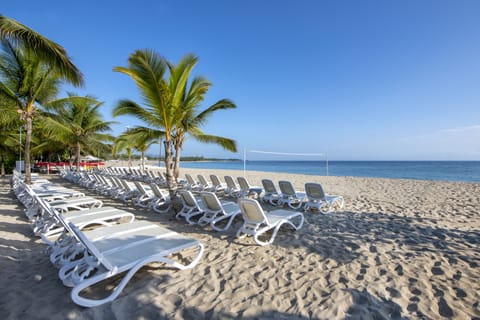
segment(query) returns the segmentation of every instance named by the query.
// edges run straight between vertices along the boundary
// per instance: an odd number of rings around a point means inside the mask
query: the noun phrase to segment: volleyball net
[[[275,160],[276,156],[278,156],[284,159],[284,157],[291,159],[299,160],[299,158],[305,158],[317,157],[315,158],[321,157],[325,162],[326,176],[328,176],[328,160],[327,153],[313,153],[293,152],[289,152],[258,150],[247,150],[245,147],[243,157],[244,176],[245,175],[246,169],[247,157],[247,153],[251,153],[267,155],[269,156],[269,160]]]

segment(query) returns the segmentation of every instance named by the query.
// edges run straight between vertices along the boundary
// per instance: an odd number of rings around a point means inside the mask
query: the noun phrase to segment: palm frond
[[[225,99],[221,99],[211,106],[199,113],[191,122],[196,126],[200,126],[204,124],[205,124],[208,119],[215,111],[232,109],[236,108],[236,106],[231,100]]]
[[[64,79],[76,86],[80,86],[83,85],[83,75],[71,61],[66,51],[63,47],[13,19],[0,15],[0,39],[7,39],[11,41],[15,44],[21,44],[35,52],[35,54],[48,64],[55,69],[57,69]]]
[[[219,145],[224,149],[233,152],[237,152],[237,148],[236,143],[234,140],[227,138],[218,136],[203,134],[200,134],[196,135],[192,135],[193,138],[198,141],[204,143],[215,144]]]

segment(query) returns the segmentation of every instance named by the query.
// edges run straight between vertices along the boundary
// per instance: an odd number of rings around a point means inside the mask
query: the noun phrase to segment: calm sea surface
[[[425,180],[459,181],[480,183],[480,161],[328,161],[328,175],[333,176],[345,176],[368,177],[414,179]],[[246,161],[246,171],[259,171],[287,173],[294,173],[310,175],[327,175],[327,169],[325,161]],[[205,162],[182,162],[180,167],[190,168],[213,169],[244,170],[244,161],[207,161]]]

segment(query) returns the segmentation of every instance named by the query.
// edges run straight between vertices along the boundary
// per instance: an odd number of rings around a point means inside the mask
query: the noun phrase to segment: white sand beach
[[[175,220],[172,214],[158,214],[148,210],[135,208],[96,194],[90,194],[110,205],[117,206],[135,213],[138,220],[149,220],[201,241],[205,246],[205,252],[199,264],[191,270],[178,271],[159,264],[153,264],[140,270],[115,301],[90,309],[76,306],[70,298],[70,289],[62,285],[45,251],[46,247],[32,232],[21,205],[10,190],[8,178],[1,178],[0,203],[0,319],[282,319],[480,319],[480,184],[364,178],[312,176],[259,172],[246,172],[250,184],[261,185],[261,178],[270,178],[276,183],[281,179],[289,180],[301,191],[305,182],[320,182],[327,193],[342,195],[345,199],[345,209],[330,215],[306,213],[304,227],[296,232],[282,228],[273,244],[263,247],[257,245],[249,238],[235,239],[235,231],[239,223],[226,234]],[[182,173],[196,173],[239,176],[240,171],[182,169]],[[52,181],[76,189],[80,188],[54,175]]]

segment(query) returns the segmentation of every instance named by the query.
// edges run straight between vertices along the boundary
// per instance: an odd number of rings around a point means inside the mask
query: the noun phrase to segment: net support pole
[[[328,169],[328,158],[327,153],[325,153],[326,167],[326,176],[330,175],[329,174]]]
[[[243,153],[243,176],[246,177],[246,148],[244,148]]]

